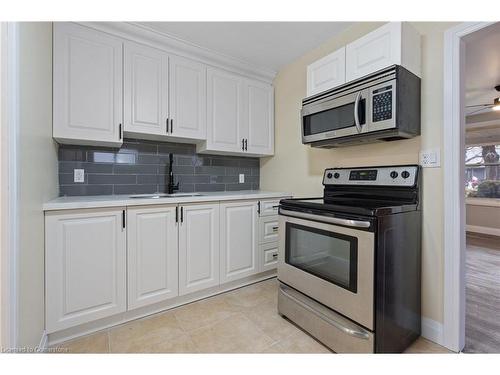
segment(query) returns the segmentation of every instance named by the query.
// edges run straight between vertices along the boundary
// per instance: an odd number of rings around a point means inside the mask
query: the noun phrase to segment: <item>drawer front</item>
[[[278,216],[271,216],[259,218],[259,243],[262,244],[266,243],[277,242],[279,238],[279,225]]]
[[[266,271],[278,268],[277,267],[278,253],[278,243],[272,243],[268,244],[260,245],[260,250],[262,258],[262,271]]]
[[[277,200],[261,200],[260,203],[260,209],[259,216],[264,217],[262,216],[267,216],[278,215],[279,199]]]

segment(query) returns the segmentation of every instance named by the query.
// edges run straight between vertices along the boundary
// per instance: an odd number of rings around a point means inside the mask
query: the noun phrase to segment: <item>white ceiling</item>
[[[465,58],[466,62],[465,73],[466,105],[493,103],[493,99],[500,96],[500,93],[493,88],[500,83],[500,22],[499,22],[472,34],[465,39]],[[475,108],[467,108],[466,113],[470,114],[478,109],[478,114],[492,111],[488,109],[479,110],[480,106]]]
[[[142,25],[185,41],[246,62],[262,68],[266,68],[277,72],[282,67],[346,29],[352,23],[342,22],[141,22]]]

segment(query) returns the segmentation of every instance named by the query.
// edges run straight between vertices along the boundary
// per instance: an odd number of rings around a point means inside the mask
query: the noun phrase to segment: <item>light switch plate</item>
[[[84,169],[74,169],[74,182],[77,183],[83,183],[84,181]]]
[[[245,181],[245,175],[243,174],[239,174],[239,183],[244,183]]]
[[[431,168],[440,167],[440,150],[438,149],[435,149],[431,150],[424,150],[420,152],[420,163],[422,167],[427,168]]]

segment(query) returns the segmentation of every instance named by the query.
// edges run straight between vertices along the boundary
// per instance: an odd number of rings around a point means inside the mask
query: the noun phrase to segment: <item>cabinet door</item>
[[[279,246],[278,242],[271,242],[273,243],[268,243],[260,245],[260,256],[262,257],[260,270],[261,272],[272,270],[277,268],[277,263]]]
[[[122,135],[120,130],[122,122],[122,42],[118,39],[103,33],[70,23],[54,23],[53,100],[53,136],[58,142],[89,145],[119,146],[122,142]]]
[[[152,48],[133,43],[126,43],[124,47],[124,111],[125,131],[136,133],[156,135],[167,135],[168,99],[168,55],[162,51]]]
[[[243,79],[235,75],[217,69],[207,68],[207,149],[211,151],[243,152],[242,124],[243,120]]]
[[[169,104],[171,127],[171,136],[195,139],[206,139],[206,66],[190,60],[175,56],[171,56],[169,67],[169,90],[170,106]]]
[[[359,78],[394,64],[401,64],[401,22],[390,22],[383,26],[347,45],[346,48],[346,80],[349,81]]]
[[[346,64],[345,60],[346,56],[345,47],[340,49],[318,60],[311,64],[307,67],[307,96],[311,96],[321,92],[338,86],[346,82],[346,74],[345,70]]]
[[[221,283],[235,280],[246,277],[258,272],[257,227],[257,202],[241,202],[221,203]]]
[[[128,309],[136,308],[178,296],[178,241],[177,224],[175,219],[176,213],[176,206],[159,206],[157,207],[135,207],[127,209],[128,287]]]
[[[271,155],[274,153],[274,109],[273,86],[256,81],[247,80],[245,84],[245,105],[244,110],[245,116],[243,135],[247,142],[245,149],[248,154]]]
[[[191,205],[180,206],[179,246],[179,295],[183,295],[210,287],[219,285],[219,204],[193,204]]]
[[[51,212],[46,214],[46,329],[50,333],[126,311],[126,234],[123,224],[122,209],[116,209],[94,209]]]

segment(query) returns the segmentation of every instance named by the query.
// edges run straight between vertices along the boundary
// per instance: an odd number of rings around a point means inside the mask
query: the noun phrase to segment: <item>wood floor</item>
[[[196,302],[139,320],[134,321],[52,347],[49,351],[56,353],[331,353],[331,351],[289,321],[277,314],[277,279],[271,279]],[[448,350],[421,337],[406,351],[410,353],[446,353]]]
[[[467,240],[466,263],[466,297],[465,344],[464,353],[500,353],[500,238],[468,235]]]

